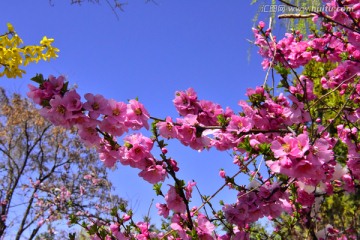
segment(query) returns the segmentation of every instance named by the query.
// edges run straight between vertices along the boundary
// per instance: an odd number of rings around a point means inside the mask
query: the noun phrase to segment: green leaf
[[[75,240],[76,238],[76,233],[69,233],[69,239],[71,240]]]
[[[65,82],[60,92],[61,92],[62,96],[63,95],[68,91],[68,86],[69,82]]]
[[[271,144],[263,143],[258,145],[260,153],[264,154],[265,155],[269,153],[270,152],[270,148]]]
[[[91,235],[96,235],[94,234],[98,233],[98,231],[99,227],[95,224],[93,226],[92,224],[88,230],[88,233]]]
[[[249,136],[245,137],[243,141],[239,143],[238,148],[246,150],[247,152],[251,152],[252,148],[250,144],[249,137],[247,137]]]
[[[105,229],[101,229],[99,233],[103,240],[104,239],[105,239],[107,235],[107,231]]]
[[[279,74],[283,76],[284,75],[289,75],[291,73],[290,70],[291,69],[286,68],[282,65],[280,64],[278,64],[274,66],[274,68],[277,72]]]
[[[126,205],[123,203],[121,203],[119,207],[119,208],[122,212],[126,212],[127,210],[126,209]]]
[[[113,207],[110,212],[111,216],[115,216],[113,217],[117,216],[117,212],[118,208],[117,207]]]
[[[219,114],[218,116],[217,114],[217,123],[222,127],[226,127],[227,123],[228,123],[224,115],[223,114]]]
[[[41,84],[45,82],[45,81],[42,74],[35,74],[37,75],[29,80],[31,80],[37,83]]]
[[[343,61],[347,60],[349,56],[349,53],[347,52],[344,52],[340,53],[340,56]]]
[[[161,190],[162,184],[163,183],[157,183],[153,185],[153,190],[155,190],[157,196],[162,195],[163,195]]]
[[[75,214],[71,214],[69,217],[70,221],[71,224],[75,224],[78,223],[79,219],[78,218]]]

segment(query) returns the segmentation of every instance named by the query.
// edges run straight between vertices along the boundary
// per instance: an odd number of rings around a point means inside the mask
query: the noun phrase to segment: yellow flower
[[[48,61],[52,58],[55,58],[59,55],[55,54],[60,50],[52,46],[54,39],[44,36],[40,42],[40,45],[35,45],[19,46],[24,43],[22,40],[16,33],[13,26],[9,23],[7,24],[8,32],[0,36],[0,77],[5,76],[11,78],[22,77],[22,74],[26,72],[19,67],[24,66],[34,62],[36,63],[40,60],[44,60]]]

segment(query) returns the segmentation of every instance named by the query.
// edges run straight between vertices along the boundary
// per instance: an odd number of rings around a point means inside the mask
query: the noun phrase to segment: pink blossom
[[[120,122],[124,122],[126,118],[127,106],[126,104],[122,102],[118,102],[113,99],[109,99],[108,102],[108,115]]]
[[[96,129],[99,122],[99,121],[89,118],[85,117],[83,119],[82,117],[76,125],[78,128],[78,133],[81,138],[87,146],[98,146],[100,143],[101,138],[100,138]]]
[[[311,207],[314,202],[315,198],[315,196],[311,193],[309,193],[303,190],[299,189],[297,191],[297,196],[296,201],[299,203],[304,207]]]
[[[124,158],[129,160],[131,165],[135,167],[136,166],[132,164],[134,164],[143,160],[146,158],[150,158],[153,156],[150,152],[153,146],[153,142],[150,138],[146,137],[139,133],[137,133],[128,136],[124,138],[125,145]],[[135,163],[131,164],[131,162]]]
[[[128,131],[128,127],[126,126],[125,122],[117,120],[119,119],[109,116],[107,116],[101,121],[99,125],[100,129],[104,132],[106,132],[114,136],[121,136],[126,132]]]
[[[101,179],[97,178],[92,178],[91,181],[92,179],[92,184],[96,186],[97,185],[101,182]]]
[[[244,227],[246,222],[246,220],[248,217],[248,207],[246,204],[236,205],[235,206],[226,204],[223,208],[222,210],[224,211],[226,220],[230,223],[234,224],[240,227]]]
[[[310,113],[304,110],[304,105],[302,102],[298,101],[298,99],[291,95],[287,97],[293,102],[293,103],[291,107],[285,107],[283,112],[282,115],[286,118],[285,121],[288,125],[303,123],[309,122],[311,119],[309,114]]]
[[[181,116],[185,116],[189,114],[197,114],[199,109],[199,107],[197,103],[197,96],[195,91],[191,88],[187,89],[189,90],[184,91],[180,91],[176,92],[176,96],[174,100],[173,101],[175,106],[177,110]]]
[[[161,121],[157,123],[157,126],[159,130],[159,134],[163,137],[168,139],[171,138],[176,138],[178,133],[177,129],[172,121],[171,117],[166,117],[165,123]]]
[[[183,219],[181,215],[179,216],[178,214],[174,214],[171,220],[172,223],[170,225],[171,228],[176,231],[179,235],[181,240],[189,240],[191,239],[187,233],[185,232],[188,230],[187,228],[183,226]]]
[[[187,200],[191,200],[190,199],[192,196],[192,192],[193,188],[196,184],[197,183],[193,181],[189,181],[186,187],[184,188],[185,192],[185,196]]]
[[[342,181],[343,179],[344,184],[343,188],[347,191],[351,193],[355,192],[355,185],[353,180],[350,174],[346,174],[342,176]]]
[[[349,31],[348,34],[348,39],[349,43],[350,43],[355,47],[359,49],[360,47],[360,34],[355,32]]]
[[[243,132],[247,132],[251,130],[253,128],[254,124],[252,119],[251,118],[243,117],[237,115],[233,115],[231,118],[231,119],[227,128],[227,131],[231,131],[230,132],[234,131],[238,134]]]
[[[58,125],[68,128],[70,128],[70,124],[69,120],[73,117],[73,114],[71,110],[67,109],[68,102],[66,100],[68,99],[65,99],[58,95],[54,95],[56,96],[54,98],[50,100],[50,107],[42,108],[40,111],[41,115],[49,119],[53,124]]]
[[[29,83],[28,87],[30,90],[31,91],[27,92],[27,96],[35,103],[43,106],[43,104],[44,100],[49,100],[52,98],[53,94],[51,93],[49,93],[30,84]]]
[[[57,78],[53,77],[55,76],[50,75],[48,80],[47,80],[41,84],[39,88],[29,84],[28,86],[30,90],[31,91],[27,93],[27,96],[31,99],[37,104],[44,106],[46,105],[45,102],[48,101],[53,98],[54,95],[58,95],[60,94],[60,90],[62,89],[64,84],[65,78],[64,76],[60,76]]]
[[[152,184],[158,183],[159,182],[163,182],[167,176],[167,172],[166,171],[162,165],[155,165],[157,164],[149,166],[145,169],[142,170],[138,175],[148,182]]]
[[[200,100],[199,103],[199,113],[196,115],[198,116],[197,119],[199,122],[200,123],[206,125],[218,125],[217,115],[218,116],[223,113],[224,111],[219,104],[216,104],[210,101],[204,100]]]
[[[149,223],[145,222],[139,222],[136,224],[139,229],[140,229],[141,233],[144,237],[148,237],[149,235]],[[147,239],[149,238],[145,238],[143,239]]]
[[[100,143],[100,147],[98,149],[99,156],[100,160],[104,162],[105,166],[110,168],[116,165],[114,164],[122,157],[123,153],[123,148],[121,148],[117,146],[113,146],[108,142],[104,140]]]
[[[286,174],[287,176],[299,178],[302,177],[306,177],[313,178],[318,180],[322,180],[324,178],[324,174],[320,162],[318,162],[316,158],[294,159],[292,159],[287,157],[283,157],[276,161],[267,161],[267,163],[270,168],[273,172],[278,173]]]
[[[49,84],[43,87],[46,88],[48,88],[47,91],[53,91],[55,95],[56,94],[60,93],[60,92],[64,85],[66,79],[65,76],[62,75],[56,78],[55,76],[51,75],[48,77],[48,81],[45,82]]]
[[[315,160],[318,161],[322,164],[326,163],[333,159],[333,150],[332,152],[331,146],[327,140],[323,138],[319,138],[321,139],[317,139],[313,145],[310,150],[311,156],[318,158]]]
[[[108,100],[103,97],[103,96],[98,94],[96,95],[90,94],[92,93],[88,93],[86,94],[85,95],[85,99],[88,101],[83,104],[84,109],[89,111],[89,114],[90,118],[95,119],[96,119],[101,115],[99,114],[108,115],[109,113],[108,104]]]
[[[274,153],[274,156],[277,158],[288,156],[299,158],[304,156],[304,154],[309,148],[309,140],[307,135],[305,134],[300,134],[299,136],[295,137],[294,137],[289,134],[286,135],[286,136],[282,138],[280,137],[275,140],[271,143],[271,149]]]
[[[173,186],[169,185],[170,187],[169,191],[168,192],[165,197],[165,200],[169,209],[179,213],[181,213],[185,212],[186,208],[186,206],[183,200],[177,192],[176,188]]]
[[[192,148],[196,150],[202,150],[207,147],[210,147],[210,143],[211,141],[209,137],[205,136],[203,136],[201,130],[198,131],[197,127],[200,128],[199,124],[197,121],[197,117],[198,116],[189,114],[190,115],[186,115],[183,119],[177,119],[177,123],[181,126],[177,127],[178,129],[178,134],[177,138],[186,146],[190,146]]]
[[[163,218],[167,218],[169,215],[169,209],[166,204],[162,204],[158,203],[156,205],[157,210],[158,208],[158,213],[159,215],[165,217]]]
[[[206,216],[200,213],[199,213],[196,220],[197,224],[196,231],[199,238],[199,239],[204,240],[213,240],[212,233],[215,229],[215,226],[208,220]]]
[[[347,163],[346,163],[348,167],[352,174],[355,178],[360,180],[360,158],[358,157],[356,158],[352,158],[348,159]]]
[[[63,100],[68,111],[72,111],[74,112],[81,111],[82,107],[82,104],[80,95],[74,90],[70,90],[64,94]]]
[[[236,147],[238,144],[239,139],[238,139],[231,133],[222,131],[218,131],[213,134],[215,138],[211,139],[211,146],[214,146],[217,150],[222,151],[230,149]]]
[[[132,129],[137,130],[143,127],[144,127],[149,130],[148,118],[149,120],[150,116],[148,112],[142,104],[136,100],[130,100],[128,105],[127,106],[127,113],[126,111],[127,119],[127,126],[131,128]]]

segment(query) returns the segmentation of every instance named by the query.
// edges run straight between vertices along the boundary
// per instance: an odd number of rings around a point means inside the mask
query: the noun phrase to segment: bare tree
[[[103,3],[107,5],[112,11],[118,20],[119,18],[118,12],[120,11],[124,11],[124,7],[128,4],[127,1],[111,0],[70,0],[70,4],[75,5],[81,5],[84,3],[88,3],[99,4]],[[157,2],[154,0],[144,0],[146,4],[150,2],[153,3],[157,5]],[[54,1],[56,0],[49,0],[50,5],[54,6]]]
[[[104,217],[101,213],[112,207],[111,205],[117,205],[124,202],[119,197],[111,195],[112,186],[107,177],[107,171],[101,162],[97,159],[97,155],[93,150],[85,148],[74,135],[66,130],[52,125],[41,117],[33,105],[16,94],[9,98],[6,94],[4,89],[0,88],[0,200],[0,239],[24,239],[22,238],[34,239],[38,234],[47,230],[47,235],[54,239],[54,232],[68,232],[67,222],[69,218],[76,215],[76,219],[91,215],[100,219]]]

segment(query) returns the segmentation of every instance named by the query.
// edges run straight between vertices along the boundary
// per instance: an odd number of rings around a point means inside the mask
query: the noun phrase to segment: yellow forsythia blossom
[[[22,74],[26,72],[20,68],[33,62],[37,63],[40,60],[44,60],[48,61],[52,58],[56,58],[59,50],[51,45],[55,39],[48,38],[44,36],[39,45],[28,45],[22,46],[23,41],[17,34],[12,26],[9,22],[7,25],[9,31],[0,36],[0,77],[6,76],[7,78],[11,78],[22,77]]]

